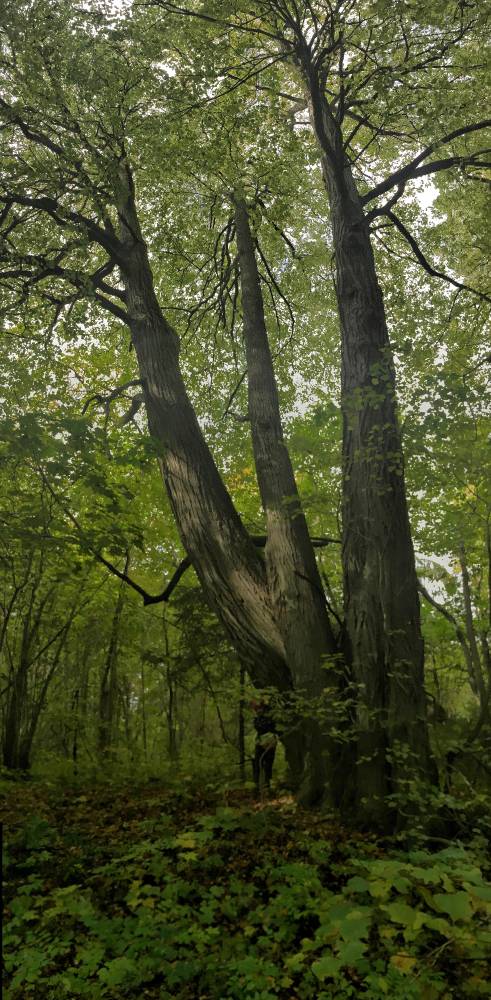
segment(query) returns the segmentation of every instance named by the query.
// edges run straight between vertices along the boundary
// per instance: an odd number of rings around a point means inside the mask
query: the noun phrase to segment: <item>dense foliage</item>
[[[156,787],[145,790],[91,788],[90,795],[38,787],[29,804],[34,813],[12,839],[7,860],[7,967],[12,976],[11,998],[109,997],[219,998],[225,1000],[263,1000],[367,996],[375,1000],[486,996],[490,940],[491,890],[473,851],[454,844],[433,852],[415,846],[408,853],[349,832],[331,821],[298,813],[287,800],[251,811],[249,802],[215,806],[187,786],[176,796]]]
[[[7,823],[8,971],[12,1000],[28,997],[150,997],[308,1000],[311,996],[434,998],[486,996],[490,892],[486,877],[491,766],[491,440],[489,308],[489,145],[479,104],[488,81],[486,5],[445,0],[312,0],[89,1],[3,0],[0,22],[0,694],[4,813]],[[252,808],[257,704],[268,705],[277,739],[274,783],[279,802]]]

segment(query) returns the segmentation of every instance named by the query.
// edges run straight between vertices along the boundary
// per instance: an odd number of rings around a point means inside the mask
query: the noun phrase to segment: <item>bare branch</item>
[[[0,202],[9,205],[17,204],[46,213],[59,227],[66,228],[69,223],[85,230],[91,241],[96,242],[101,246],[119,263],[123,262],[121,243],[106,229],[101,228],[96,222],[79,212],[66,209],[57,198],[44,196],[32,197],[17,192],[9,191],[0,195]]]
[[[86,413],[91,403],[96,402],[104,408],[105,410],[110,408],[112,402],[126,394],[127,390],[135,387],[142,386],[142,379],[133,379],[119,386],[118,386],[105,396],[101,393],[96,393],[86,400],[81,413],[85,414]]]
[[[478,131],[483,130],[491,126],[491,119],[463,126],[449,133],[428,146],[410,162],[396,171],[362,197],[362,203],[365,204],[390,190],[394,187],[406,182],[411,178],[445,169],[456,164],[466,164],[475,161],[476,153],[471,156],[453,157],[445,161],[435,161],[418,170],[420,166],[435,150],[459,137]]]
[[[418,261],[427,273],[432,277],[436,277],[449,283],[458,289],[472,293],[484,301],[491,303],[491,297],[488,295],[464,283],[460,282],[443,272],[436,269],[430,264],[418,245],[413,236],[397,216],[391,211],[386,208],[385,214],[391,221],[408,243]]]

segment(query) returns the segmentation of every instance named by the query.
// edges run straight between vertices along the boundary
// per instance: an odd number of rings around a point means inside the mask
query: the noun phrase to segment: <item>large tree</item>
[[[383,822],[388,792],[402,789],[415,764],[423,776],[431,776],[423,681],[423,657],[416,576],[407,509],[390,342],[370,238],[370,225],[383,216],[427,265],[426,257],[393,209],[411,180],[457,166],[483,163],[476,149],[448,145],[479,133],[483,122],[449,120],[463,112],[458,106],[448,117],[449,127],[435,133],[434,118],[423,107],[407,108],[429,72],[439,95],[449,79],[448,52],[456,60],[475,27],[470,17],[445,27],[448,4],[443,4],[428,40],[429,18],[422,9],[381,3],[298,6],[270,1],[244,13],[237,4],[183,9],[163,2],[138,14],[135,33],[129,21],[113,20],[103,4],[86,13],[66,3],[9,4],[2,37],[3,84],[0,100],[6,158],[2,182],[2,278],[11,318],[22,314],[27,297],[49,316],[57,337],[68,311],[79,311],[81,326],[105,315],[129,328],[150,429],[185,552],[254,683],[316,698],[324,686],[324,663],[341,651],[353,671],[358,703],[358,796],[365,794],[368,820]],[[152,218],[151,187],[167,183],[165,151],[180,152],[169,124],[228,88],[247,87],[253,78],[255,93],[272,93],[272,113],[308,106],[329,200],[342,345],[344,631],[337,639],[326,611],[314,556],[283,437],[248,212],[240,181],[250,174],[250,135],[234,145],[239,185],[232,195],[241,287],[251,429],[258,481],[266,517],[266,560],[241,520],[205,440],[181,373],[179,336],[164,313],[155,279],[155,255],[161,243],[158,218]],[[314,722],[287,738],[288,751],[305,795],[317,797],[324,766]],[[158,70],[164,28],[171,69],[186,83],[184,101],[170,78],[166,93]],[[182,55],[183,17],[206,27],[195,52]],[[143,171],[141,143],[152,162],[140,197],[133,176]],[[220,69],[225,29],[227,69]],[[286,94],[281,88],[297,81],[300,91]],[[403,164],[394,139],[406,150]],[[212,32],[213,56],[205,52]]]
[[[358,779],[368,798],[367,811],[381,813],[391,788],[402,786],[416,764],[427,778],[432,770],[426,723],[423,650],[416,569],[407,508],[401,435],[398,421],[394,366],[385,310],[371,242],[371,229],[381,224],[394,228],[427,273],[489,302],[485,293],[430,265],[415,236],[396,212],[410,182],[458,167],[479,172],[489,165],[483,145],[469,145],[467,139],[490,125],[469,112],[469,75],[479,80],[484,66],[477,57],[476,39],[485,26],[485,16],[447,2],[428,9],[419,4],[373,2],[299,5],[283,0],[268,0],[246,10],[237,4],[183,6],[158,0],[153,5],[189,18],[203,19],[247,35],[255,44],[258,76],[261,57],[282,55],[291,68],[277,75],[276,96],[302,111],[306,106],[317,143],[328,200],[335,264],[342,353],[341,387],[343,414],[343,544],[344,604],[348,658],[358,690]],[[443,129],[435,126],[434,112],[444,98],[453,98]],[[241,72],[234,68],[227,76],[240,79]],[[287,92],[296,81],[301,90]],[[265,89],[276,92],[268,80]]]

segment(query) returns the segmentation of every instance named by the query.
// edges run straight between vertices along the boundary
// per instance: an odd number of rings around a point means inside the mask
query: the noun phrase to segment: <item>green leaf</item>
[[[354,876],[348,880],[346,887],[346,891],[349,890],[353,892],[359,892],[363,893],[370,890],[370,883],[365,879],[359,876]]]
[[[317,978],[321,980],[328,978],[335,979],[339,977],[343,964],[341,960],[331,955],[325,955],[311,965],[312,971]]]
[[[99,978],[110,987],[114,987],[121,986],[130,982],[140,982],[137,963],[125,956],[121,956],[110,961],[98,973]]]
[[[417,910],[403,902],[395,901],[380,907],[386,913],[387,913],[391,921],[411,928],[416,928],[421,927],[424,920],[424,915],[421,910]]]
[[[443,912],[448,913],[453,921],[461,921],[468,922],[471,918],[473,914],[473,910],[469,893],[462,891],[454,893],[439,893],[434,895],[434,902]]]

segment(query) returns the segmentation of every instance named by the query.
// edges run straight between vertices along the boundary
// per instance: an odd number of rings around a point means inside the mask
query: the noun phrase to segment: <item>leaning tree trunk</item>
[[[297,722],[298,740],[303,739],[307,753],[306,772],[302,779],[301,800],[313,802],[322,795],[326,778],[325,755],[329,741],[322,740],[319,721],[315,719],[315,711],[321,694],[328,684],[334,691],[338,687],[336,674],[338,647],[329,621],[323,589],[287,446],[284,440],[277,386],[265,321],[262,292],[246,203],[241,193],[236,192],[234,200],[248,383],[248,410],[256,472],[266,523],[267,538],[265,548],[267,578],[275,619],[281,634],[296,693],[307,700],[304,723]],[[337,762],[332,761],[331,775]]]
[[[311,119],[321,151],[322,170],[329,198],[336,263],[336,289],[341,324],[342,350],[343,464],[343,563],[345,619],[355,680],[359,691],[358,730],[358,805],[363,797],[362,811],[370,823],[387,822],[387,794],[394,790],[403,797],[412,774],[433,778],[426,718],[423,665],[423,645],[415,564],[405,492],[402,445],[396,407],[395,377],[381,289],[378,283],[369,228],[344,149],[341,131],[334,118],[311,65],[304,63],[304,77],[308,85]]]
[[[162,313],[154,291],[153,278],[135,207],[133,182],[129,166],[124,162],[120,165],[119,184],[117,194],[121,247],[121,269],[126,292],[130,329],[140,371],[150,432],[158,451],[164,481],[184,548],[190,558],[208,600],[219,616],[241,660],[245,662],[254,684],[260,687],[273,686],[282,691],[291,688],[291,677],[286,663],[284,645],[275,621],[268,592],[264,561],[245,529],[234,507],[203,436],[195,413],[186,391],[179,365],[179,339]]]

